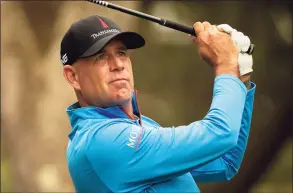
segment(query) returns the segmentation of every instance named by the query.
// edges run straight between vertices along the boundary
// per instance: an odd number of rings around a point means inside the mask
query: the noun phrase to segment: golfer
[[[61,43],[60,59],[63,65],[63,73],[66,80],[72,87],[77,97],[77,102],[68,107],[67,111],[72,129],[69,135],[69,142],[67,150],[68,167],[74,185],[77,192],[87,193],[134,192],[201,192],[197,186],[197,182],[213,182],[229,180],[238,172],[245,152],[249,133],[254,101],[255,84],[249,80],[252,72],[252,56],[245,53],[249,47],[250,41],[248,37],[226,24],[216,26],[206,22],[197,22],[193,25],[197,37],[191,37],[191,42],[197,46],[199,56],[210,65],[214,75],[212,102],[210,107],[202,120],[196,120],[187,125],[175,127],[165,127],[151,119],[141,114],[138,104],[137,92],[135,89],[131,59],[128,54],[128,50],[144,47],[145,41],[142,36],[134,32],[122,32],[119,26],[112,20],[103,16],[93,15],[74,22],[64,36]]]

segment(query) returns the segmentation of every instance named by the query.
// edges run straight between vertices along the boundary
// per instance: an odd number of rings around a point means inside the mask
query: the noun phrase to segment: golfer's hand
[[[242,76],[249,74],[252,72],[253,72],[253,56],[246,53],[248,51],[251,42],[249,37],[238,31],[227,24],[221,24],[217,26],[218,30],[222,31],[230,35],[233,41],[236,45],[238,49],[239,54],[238,59],[239,69],[241,77]]]
[[[199,56],[213,67],[215,75],[227,74],[231,74],[239,78],[238,54],[238,50],[230,35],[224,32],[219,31],[215,25],[212,25],[208,22],[196,22],[193,27],[197,36],[192,38],[194,42],[198,45],[199,51]]]

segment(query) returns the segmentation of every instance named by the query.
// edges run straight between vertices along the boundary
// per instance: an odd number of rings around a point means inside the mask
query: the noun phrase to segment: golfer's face
[[[103,107],[107,107],[115,105],[121,105],[130,101],[131,101],[134,86],[133,77],[132,67],[131,63],[130,58],[124,45],[121,41],[113,40],[100,52],[94,56],[86,59],[78,66],[79,78],[79,82],[82,95],[89,105],[93,105]]]

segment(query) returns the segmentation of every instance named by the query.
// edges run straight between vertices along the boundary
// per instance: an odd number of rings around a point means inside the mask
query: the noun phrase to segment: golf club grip
[[[162,19],[162,21],[161,25],[177,30],[191,35],[196,36],[194,29],[195,28],[190,27],[180,24],[177,23],[169,20]]]
[[[190,27],[180,24],[177,23],[169,20],[163,19],[162,19],[160,23],[161,25],[177,30],[191,35],[196,36],[194,29],[195,28]],[[253,53],[255,45],[253,44],[252,43],[246,53],[251,55]]]

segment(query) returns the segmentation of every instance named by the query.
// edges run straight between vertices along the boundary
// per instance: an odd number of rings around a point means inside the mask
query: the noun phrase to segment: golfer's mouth
[[[116,79],[112,81],[108,82],[111,84],[112,83],[119,82],[128,81],[128,79],[123,78],[120,78]]]

